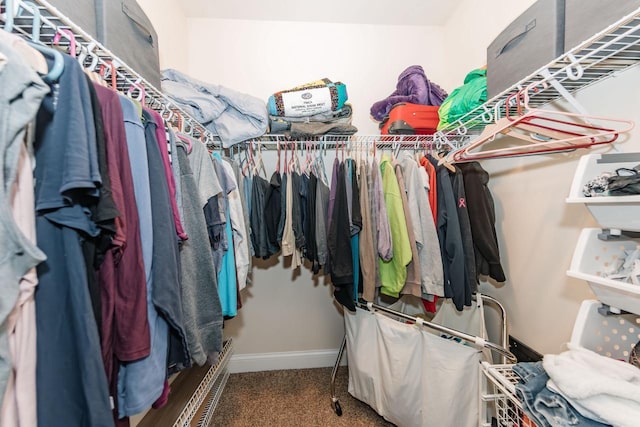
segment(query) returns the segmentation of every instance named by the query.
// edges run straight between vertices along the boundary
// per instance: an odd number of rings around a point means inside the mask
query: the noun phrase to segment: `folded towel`
[[[582,407],[594,414],[601,420],[612,425],[622,427],[633,427],[638,425],[640,418],[640,369],[627,363],[603,356],[584,348],[569,343],[569,351],[556,355],[544,355],[543,366],[550,378],[563,395],[575,401]]]

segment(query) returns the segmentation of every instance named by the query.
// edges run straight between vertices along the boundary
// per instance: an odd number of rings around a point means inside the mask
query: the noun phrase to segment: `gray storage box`
[[[76,0],[50,0],[49,3],[60,12],[87,33],[91,36],[97,39],[99,35],[97,25],[97,13],[96,2],[89,0],[80,1]]]
[[[618,0],[614,1],[590,0],[565,0],[566,4],[565,19],[565,39],[564,41],[565,49],[569,51],[594,35],[602,31],[612,24],[640,7],[640,0]]]
[[[100,35],[100,41],[118,57],[160,91],[161,85],[161,75],[159,61],[158,38],[151,22],[135,0],[96,0],[96,3],[104,2],[103,22],[98,21],[98,27],[103,26],[105,32]]]
[[[161,75],[159,63],[158,38],[151,22],[135,0],[50,0],[51,4],[74,23],[106,47],[131,68],[159,90],[161,85]]]
[[[487,90],[489,99],[504,91],[563,53],[564,37],[564,0],[539,0],[511,23],[489,46],[487,50]]]

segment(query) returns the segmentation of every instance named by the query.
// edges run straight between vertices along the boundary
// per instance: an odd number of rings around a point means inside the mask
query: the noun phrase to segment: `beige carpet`
[[[220,401],[214,413],[210,427],[279,426],[330,427],[382,426],[393,427],[367,405],[348,394],[348,367],[340,367],[336,382],[336,393],[344,414],[340,417],[334,412],[330,390],[331,368],[259,372],[253,373],[231,374]]]

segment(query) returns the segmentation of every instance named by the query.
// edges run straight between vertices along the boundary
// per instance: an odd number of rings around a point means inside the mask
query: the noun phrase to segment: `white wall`
[[[495,297],[505,305],[509,313],[511,334],[542,353],[558,353],[569,339],[577,311],[582,300],[593,297],[586,283],[566,276],[581,227],[596,226],[586,207],[565,204],[579,157],[590,152],[584,149],[573,153],[482,161],[482,165],[491,175],[489,186],[495,198],[497,213],[496,226],[502,259],[508,281],[503,285],[484,283],[480,290]],[[457,45],[459,54],[446,58],[451,70],[463,77],[467,70],[486,62],[486,47],[510,21],[524,11],[534,0],[516,2],[467,0],[461,3],[456,13],[447,26],[447,40]],[[637,85],[640,69],[635,68],[580,92],[577,97],[591,114],[640,120],[640,101],[635,97],[628,96],[628,88]],[[621,139],[617,147],[624,152],[639,151],[638,130]]]
[[[354,124],[362,134],[378,133],[377,123],[369,117],[369,108],[374,102],[387,96],[395,89],[398,74],[409,65],[420,64],[434,81],[445,81],[448,74],[445,64],[445,52],[441,29],[429,27],[250,21],[245,20],[189,19],[189,73],[194,77],[253,95],[265,100],[276,91],[324,77],[345,82],[354,110]],[[236,319],[226,322],[225,335],[234,337],[237,354],[244,354],[335,349],[339,347],[344,331],[341,311],[332,300],[332,288],[321,278],[317,284],[305,268],[299,276],[284,268],[280,259],[268,262],[269,268],[254,267],[254,284],[246,295],[244,305]],[[424,41],[430,48],[424,49],[416,47]],[[273,162],[269,162],[268,171],[273,172]]]
[[[189,48],[186,44],[187,38],[187,20],[186,15],[180,3],[174,0],[138,0],[138,2],[154,25],[154,28],[158,35],[159,43],[160,65],[161,69],[170,68],[175,68],[183,71],[187,71],[187,61]]]
[[[464,0],[445,27],[387,26],[208,19],[185,19],[180,13],[177,20],[165,12],[149,12],[160,35],[162,66],[180,67],[194,77],[266,99],[272,92],[308,81],[324,77],[345,82],[355,111],[354,122],[362,134],[377,133],[377,126],[369,117],[369,105],[393,92],[398,74],[409,65],[421,64],[430,78],[450,91],[460,85],[467,72],[486,63],[486,47],[503,28],[535,1]],[[497,216],[496,225],[503,262],[508,280],[505,284],[482,283],[481,290],[498,298],[508,309],[512,334],[542,353],[557,353],[568,339],[580,301],[591,296],[587,284],[565,276],[580,229],[594,224],[586,208],[565,204],[578,157],[587,151],[516,159],[487,160],[481,163],[491,174],[490,186],[496,202]],[[225,334],[236,339],[236,354],[244,354],[333,349],[338,347],[343,331],[341,313],[331,299],[331,287],[322,281],[315,283],[307,269],[296,276],[277,259],[254,266],[254,284],[245,295],[244,305],[237,318],[226,323]],[[578,97],[592,114],[617,116],[640,120],[640,99],[628,97],[628,87],[635,87],[640,71],[635,69],[583,91]],[[636,131],[633,138],[625,138],[619,146],[622,151],[640,151],[640,142]],[[174,33],[176,25],[187,32]]]
[[[210,19],[189,19],[189,73],[198,78],[256,96],[266,101],[271,93],[324,77],[346,83],[350,101],[355,109],[353,122],[361,134],[378,133],[377,123],[369,118],[369,108],[375,102],[388,96],[395,88],[398,76],[403,69],[414,64],[421,64],[430,78],[437,82],[446,81],[448,72],[444,64],[446,51],[442,31],[436,27],[396,26],[235,20]],[[419,48],[422,43],[429,48]]]

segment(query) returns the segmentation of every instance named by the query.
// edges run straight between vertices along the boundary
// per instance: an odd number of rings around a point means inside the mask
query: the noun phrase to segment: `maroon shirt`
[[[108,170],[111,181],[113,198],[121,215],[117,224],[119,233],[105,259],[98,273],[100,282],[102,306],[102,329],[101,337],[102,353],[108,380],[112,384],[116,382],[117,363],[136,360],[148,356],[150,352],[150,337],[147,313],[146,293],[146,281],[140,236],[139,221],[135,197],[122,110],[118,94],[107,88],[95,84],[96,90],[101,107],[104,126]]]

